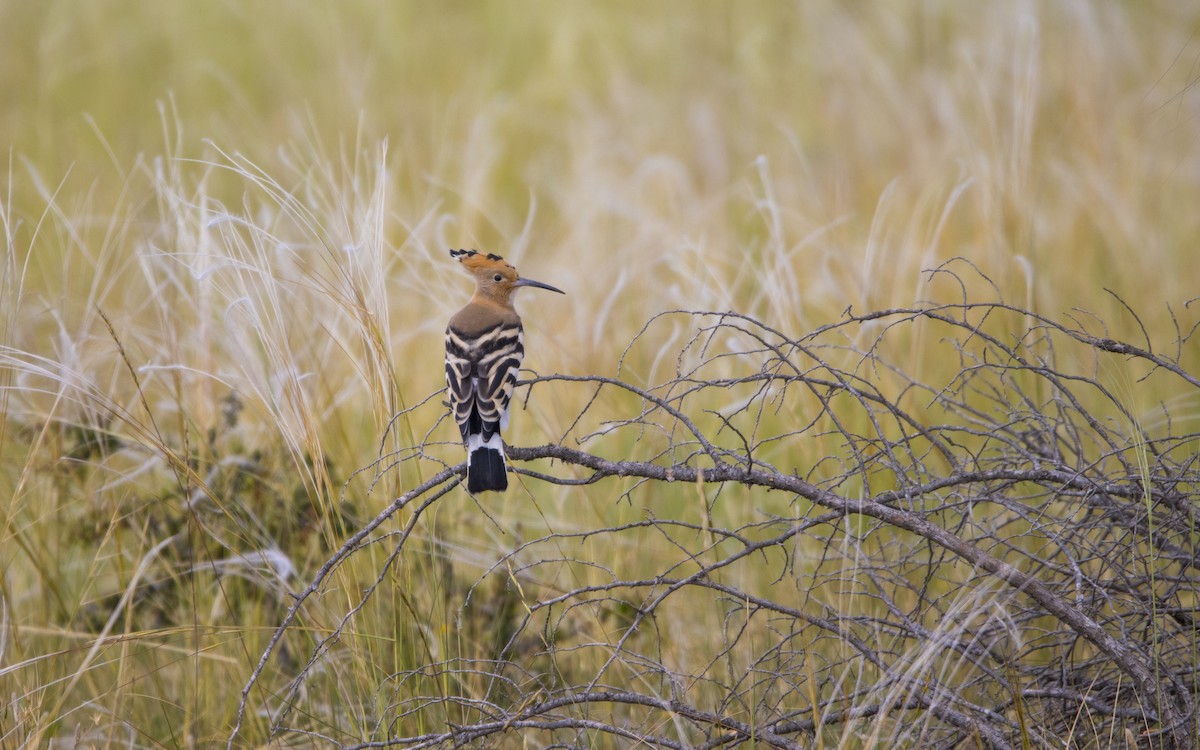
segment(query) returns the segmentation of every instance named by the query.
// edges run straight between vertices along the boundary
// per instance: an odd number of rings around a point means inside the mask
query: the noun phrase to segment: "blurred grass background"
[[[1172,313],[1194,321],[1200,224],[1200,9],[1192,2],[838,3],[512,3],[0,1],[0,129],[5,147],[0,206],[5,245],[0,326],[0,564],[4,569],[0,651],[1,745],[81,736],[89,746],[194,746],[225,736],[239,688],[281,611],[279,571],[302,583],[347,533],[420,477],[416,464],[385,473],[373,490],[346,480],[381,454],[433,439],[447,461],[459,460],[437,399],[388,427],[391,417],[442,387],[441,329],[471,289],[445,249],[465,246],[506,255],[527,275],[568,290],[566,299],[523,296],[531,368],[544,372],[613,374],[625,345],[653,313],[672,308],[740,310],[797,335],[853,311],[960,299],[965,291],[921,272],[965,256],[995,285],[975,279],[966,296],[1003,297],[1054,317],[1075,309],[1096,331],[1140,341],[1141,329],[1107,287],[1137,311],[1156,346],[1170,347],[1176,334]],[[428,556],[400,564],[394,589],[361,618],[362,636],[339,675],[341,696],[369,695],[385,675],[425,653],[491,653],[495,613],[457,627],[463,584],[531,528],[572,528],[641,517],[612,486],[574,490],[535,487],[488,501],[507,535],[496,534],[461,491],[443,502],[424,533]],[[544,392],[514,419],[513,443],[555,439],[587,395]],[[670,338],[626,360],[626,377],[653,383],[672,368]],[[387,550],[372,550],[342,572],[347,593],[374,577]],[[911,374],[949,377],[919,339],[907,351]],[[1171,398],[1113,372],[1137,410]],[[329,711],[366,726],[370,708],[356,704]],[[801,466],[831,446],[796,446],[791,461]],[[332,618],[354,600],[328,601]]]

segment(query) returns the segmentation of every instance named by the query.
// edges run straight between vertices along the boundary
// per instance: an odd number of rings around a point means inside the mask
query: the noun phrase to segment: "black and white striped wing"
[[[446,332],[446,374],[450,405],[465,443],[471,435],[479,436],[485,444],[507,424],[509,406],[524,353],[522,328],[520,323],[503,322],[469,336],[450,326]]]

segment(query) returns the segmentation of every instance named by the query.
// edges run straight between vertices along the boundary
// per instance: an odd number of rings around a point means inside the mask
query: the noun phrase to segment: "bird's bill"
[[[547,284],[526,278],[519,278],[514,285],[516,287],[522,287],[526,286],[544,289],[562,294],[566,294],[562,290]]]

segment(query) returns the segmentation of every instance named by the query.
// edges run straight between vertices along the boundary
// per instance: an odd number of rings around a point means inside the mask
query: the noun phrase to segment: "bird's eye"
[[[500,274],[495,274],[493,278],[494,282],[498,282],[502,280],[502,278]]]

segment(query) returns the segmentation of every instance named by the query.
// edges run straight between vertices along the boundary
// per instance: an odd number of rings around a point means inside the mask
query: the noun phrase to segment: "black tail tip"
[[[507,489],[508,485],[504,459],[500,452],[494,448],[480,447],[471,453],[468,469],[468,490],[471,494],[488,491],[503,491]]]

